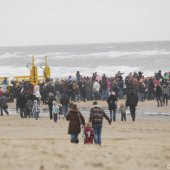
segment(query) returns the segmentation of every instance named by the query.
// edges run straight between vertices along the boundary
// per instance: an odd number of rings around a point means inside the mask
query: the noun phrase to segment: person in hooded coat
[[[117,104],[117,100],[118,100],[115,95],[115,92],[112,92],[107,100],[108,106],[108,108],[110,112],[110,120],[113,121],[111,120],[116,121],[116,114]]]
[[[71,143],[79,143],[79,141],[78,136],[81,131],[81,123],[84,127],[85,125],[85,121],[84,117],[80,111],[78,109],[76,104],[72,104],[71,108],[68,113],[66,117],[66,120],[69,121],[68,135],[69,133],[71,136]]]
[[[132,121],[135,121],[136,113],[136,107],[138,102],[138,98],[136,94],[136,92],[135,94],[133,89],[131,89],[128,94],[127,96],[126,103],[126,107],[130,106],[128,107],[130,107],[130,111],[132,119]]]

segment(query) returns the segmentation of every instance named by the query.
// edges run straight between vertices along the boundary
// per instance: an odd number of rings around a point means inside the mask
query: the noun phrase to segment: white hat
[[[112,92],[111,95],[115,95],[115,92]]]

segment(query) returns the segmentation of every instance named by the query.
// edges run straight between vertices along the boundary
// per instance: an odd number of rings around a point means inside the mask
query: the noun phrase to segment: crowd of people
[[[90,115],[86,130],[89,128],[96,144],[101,144],[101,132],[103,116],[107,119],[109,123],[116,120],[117,101],[122,98],[126,98],[126,102],[121,104],[119,110],[122,116],[121,120],[126,122],[126,108],[129,107],[132,119],[132,121],[135,121],[135,112],[138,101],[144,102],[146,100],[156,100],[158,106],[168,105],[168,100],[170,97],[170,73],[165,72],[162,76],[161,69],[151,77],[144,77],[143,72],[138,72],[130,73],[126,76],[118,70],[117,74],[113,77],[107,77],[104,73],[102,77],[95,73],[90,77],[81,76],[80,72],[78,70],[75,77],[70,76],[66,79],[58,80],[49,79],[34,86],[28,81],[17,82],[12,79],[9,83],[6,77],[2,82],[2,85],[0,89],[0,98],[1,116],[3,115],[3,111],[9,116],[8,107],[8,102],[13,102],[16,98],[16,111],[20,111],[20,118],[34,117],[37,120],[40,114],[40,102],[49,106],[49,115],[50,119],[54,119],[55,123],[62,114],[67,120],[75,122],[75,124],[70,123],[69,128],[69,132],[71,135],[71,143],[78,143],[78,134],[80,130],[79,124],[83,124],[85,126],[84,116],[77,110],[77,106],[71,102],[84,101],[82,102],[91,101],[95,101],[90,111]],[[101,107],[96,104],[99,99],[107,102],[110,115],[110,119]],[[78,123],[76,128],[76,120]],[[87,131],[83,134],[88,134]],[[95,130],[93,131],[91,127]]]

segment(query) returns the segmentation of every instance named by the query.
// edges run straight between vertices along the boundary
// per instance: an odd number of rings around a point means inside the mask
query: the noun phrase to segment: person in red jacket
[[[88,122],[84,128],[84,144],[93,144],[94,136],[94,129],[92,127],[92,123],[90,122]]]

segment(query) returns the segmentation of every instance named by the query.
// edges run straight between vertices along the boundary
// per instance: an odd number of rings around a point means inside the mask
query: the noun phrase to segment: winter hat
[[[115,95],[115,92],[112,92],[111,95]]]

